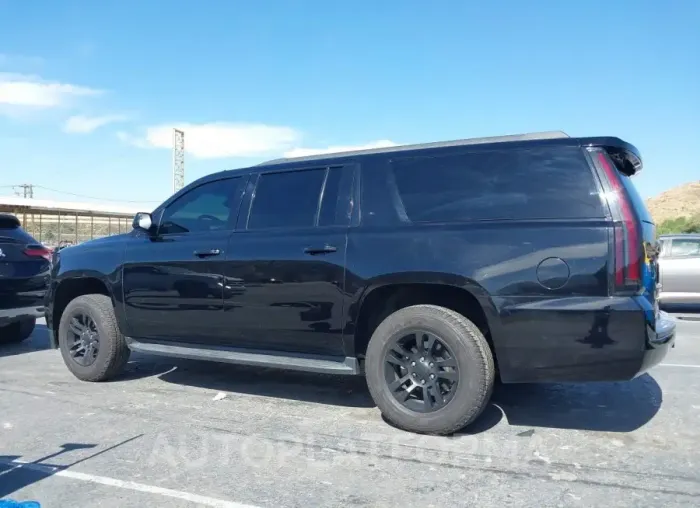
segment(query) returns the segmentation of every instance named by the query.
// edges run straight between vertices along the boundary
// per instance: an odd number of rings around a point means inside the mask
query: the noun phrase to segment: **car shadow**
[[[624,433],[636,430],[648,423],[658,412],[664,399],[661,388],[652,376],[645,374],[633,380],[622,382],[608,382],[573,384],[521,384],[512,385],[496,384],[491,404],[498,406],[510,425],[522,427],[541,427],[563,429],[614,432]]]
[[[133,353],[124,375],[112,381],[119,382],[144,377],[156,376],[165,382],[201,388],[209,390],[279,398],[349,407],[368,408],[376,406],[370,396],[364,377],[360,376],[346,376],[319,374],[297,371],[244,366],[204,361],[156,357],[139,353]]]
[[[35,328],[33,334],[28,339],[16,344],[0,344],[0,358],[4,357],[24,354],[49,349],[50,345],[49,338],[49,331],[46,326],[46,325],[38,323]]]
[[[651,375],[645,374],[631,381],[614,383],[562,384],[529,384],[507,385],[497,383],[490,403],[478,419],[459,433],[473,435],[487,431],[505,420],[505,424],[521,427],[536,427],[614,432],[631,432],[647,424],[659,410],[664,396],[660,387]],[[339,376],[251,367],[183,359],[165,359],[142,354],[134,354],[125,374],[114,382],[119,382],[144,377],[156,376],[167,383],[203,388],[208,390],[270,397],[348,407],[369,408],[376,406],[370,395],[363,376]]]
[[[64,457],[72,452],[81,450],[92,449],[99,445],[84,443],[67,443],[60,446],[58,451],[30,462],[22,461],[20,455],[0,455],[0,499],[54,475],[59,472],[108,452],[142,437],[142,434],[133,437],[83,458],[66,464]],[[54,464],[49,461],[57,457],[61,457],[63,465]]]

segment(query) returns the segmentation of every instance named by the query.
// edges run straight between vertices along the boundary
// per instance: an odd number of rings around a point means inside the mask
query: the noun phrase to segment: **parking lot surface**
[[[0,499],[37,500],[44,507],[169,507],[444,506],[689,506],[700,494],[700,322],[680,320],[677,346],[663,364],[632,382],[583,385],[535,385],[497,386],[492,404],[475,424],[454,437],[419,436],[394,429],[381,419],[362,378],[344,378],[132,355],[127,374],[110,383],[81,383],[66,370],[59,352],[49,350],[46,327],[39,325],[30,342],[0,349]]]

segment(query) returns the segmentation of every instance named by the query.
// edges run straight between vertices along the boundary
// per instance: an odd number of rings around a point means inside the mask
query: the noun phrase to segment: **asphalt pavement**
[[[700,484],[700,321],[680,320],[677,346],[661,365],[632,382],[583,385],[534,385],[498,386],[492,403],[476,423],[455,437],[420,436],[397,430],[381,419],[362,378],[344,378],[133,355],[126,374],[114,382],[95,384],[80,382],[67,371],[58,352],[49,350],[46,327],[39,325],[30,342],[0,349],[0,499],[37,500],[44,507],[181,507],[436,506],[516,506],[549,507],[688,506],[697,503]]]

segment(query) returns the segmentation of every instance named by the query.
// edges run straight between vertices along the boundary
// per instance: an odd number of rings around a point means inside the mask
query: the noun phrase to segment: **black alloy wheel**
[[[86,367],[92,365],[95,361],[99,352],[100,342],[100,336],[99,331],[94,320],[87,314],[80,312],[72,315],[69,324],[69,338],[71,339],[69,352],[72,359],[80,365]]]
[[[403,331],[393,340],[393,344],[387,349],[384,365],[384,377],[391,393],[398,402],[409,410],[421,413],[430,413],[440,410],[450,402],[456,393],[460,374],[455,356],[443,340],[433,332],[417,329],[418,330]]]

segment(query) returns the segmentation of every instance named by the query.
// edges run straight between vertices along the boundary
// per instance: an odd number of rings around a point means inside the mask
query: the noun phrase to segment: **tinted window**
[[[256,189],[248,224],[248,229],[271,228],[284,227],[289,228],[314,226],[319,203],[320,192],[326,175],[326,168],[319,169],[265,174],[260,175]]]
[[[581,151],[576,148],[558,147],[548,148],[478,152],[468,154],[398,159],[391,164],[396,193],[394,199],[398,214],[413,222],[434,222],[489,219],[523,219],[604,217],[604,210],[590,169]]]
[[[700,239],[673,239],[671,246],[671,251],[670,253],[671,257],[689,257],[700,256]]]
[[[231,229],[231,224],[237,210],[238,199],[237,188],[241,181],[241,177],[233,178],[206,183],[191,190],[180,197],[166,208],[161,219],[159,234],[211,231]]]

